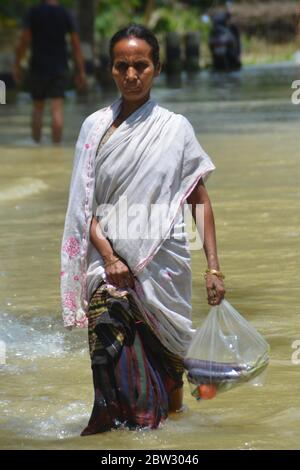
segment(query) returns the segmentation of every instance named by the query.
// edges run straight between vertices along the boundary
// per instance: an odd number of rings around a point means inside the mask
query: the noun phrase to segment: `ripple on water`
[[[86,342],[82,335],[86,333],[77,331],[76,333],[67,331],[58,323],[53,322],[53,318],[40,318],[32,319],[27,323],[3,312],[0,316],[0,338],[6,345],[7,355],[13,355],[17,358],[23,360],[33,360],[39,358],[49,358],[62,357],[67,355],[72,352],[86,353]]]
[[[9,420],[0,427],[8,432],[13,432],[15,436],[22,436],[28,439],[56,439],[61,440],[79,436],[85,423],[87,422],[90,410],[86,403],[78,401],[63,406],[59,409],[52,411],[46,409],[43,417],[40,409],[37,415],[29,415],[26,410],[18,409],[10,410]]]
[[[47,184],[43,180],[35,178],[26,177],[18,179],[13,185],[1,190],[0,193],[0,202],[7,202],[13,200],[23,199],[26,197],[34,195],[39,193],[44,190],[48,188]]]

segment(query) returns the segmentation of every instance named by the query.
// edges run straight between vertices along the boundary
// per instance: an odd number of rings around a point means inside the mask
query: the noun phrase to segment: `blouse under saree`
[[[88,306],[93,293],[105,278],[104,261],[90,240],[90,226],[93,214],[98,216],[101,227],[112,244],[115,252],[124,259],[134,275],[135,283],[134,288],[125,289],[132,295],[145,321],[156,334],[161,343],[171,352],[183,357],[194,333],[191,320],[191,275],[189,241],[183,216],[183,205],[201,178],[205,181],[215,167],[197,140],[192,127],[186,118],[161,107],[151,98],[127,118],[114,132],[98,153],[99,142],[119,114],[121,103],[119,99],[110,106],[94,113],[84,121],[77,141],[62,246],[61,290],[64,325],[68,327],[86,327]],[[122,295],[122,290],[110,285],[116,296]]]

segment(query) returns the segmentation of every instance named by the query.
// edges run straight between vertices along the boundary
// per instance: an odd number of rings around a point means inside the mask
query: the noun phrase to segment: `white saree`
[[[182,211],[183,204],[201,177],[205,181],[215,167],[196,139],[192,126],[183,116],[171,112],[159,106],[154,100],[150,99],[123,122],[98,152],[99,141],[118,115],[121,104],[121,98],[111,105],[89,116],[83,124],[77,141],[62,246],[61,294],[64,323],[66,327],[87,327],[87,313],[89,301],[94,291],[105,276],[102,257],[90,241],[89,233],[92,214],[97,215],[106,235],[112,243],[115,252],[125,260],[135,276],[135,289],[127,289],[134,298],[146,322],[150,325],[164,345],[173,353],[184,356],[194,332],[191,320],[191,274],[188,236],[185,232]],[[131,224],[131,230],[128,236],[128,220]],[[135,210],[142,205],[144,210]],[[118,214],[118,227],[116,223],[116,214]]]

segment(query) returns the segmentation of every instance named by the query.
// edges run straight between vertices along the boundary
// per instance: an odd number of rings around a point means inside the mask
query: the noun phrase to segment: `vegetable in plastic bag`
[[[192,395],[197,399],[211,399],[218,393],[225,391],[250,380],[257,376],[267,367],[269,360],[269,345],[253,326],[244,319],[231,305],[227,300],[223,299],[219,305],[212,307],[202,326],[196,332],[186,355],[184,363]]]

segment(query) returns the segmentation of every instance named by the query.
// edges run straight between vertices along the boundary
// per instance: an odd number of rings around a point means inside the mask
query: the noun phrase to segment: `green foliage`
[[[172,6],[159,8],[155,12],[150,25],[157,34],[161,33],[175,31],[181,34],[194,31],[199,31],[202,37],[207,37],[210,30],[210,24],[206,24],[202,22],[200,12],[198,8],[188,7],[174,2]]]
[[[142,22],[142,16],[138,12],[139,7],[140,9],[141,4],[141,0],[133,0],[125,2],[126,1],[121,2],[118,0],[103,0],[99,2],[99,7],[98,12],[95,23],[95,28],[97,33],[104,37],[109,37],[116,31],[130,22]]]
[[[164,32],[176,31],[179,33],[183,33],[187,31],[199,31],[199,11],[194,8],[184,8],[179,4],[175,4],[171,7],[163,7],[156,10],[153,16],[150,26],[152,26],[155,32],[159,33]]]
[[[224,6],[225,2],[225,0],[185,0],[181,2],[192,7],[198,7],[202,12],[212,7],[219,6],[219,5]]]
[[[156,1],[157,7],[151,16],[150,23],[147,25],[157,34],[174,31],[183,34],[189,31],[200,31],[204,39],[209,35],[210,25],[204,24],[201,20],[201,11],[198,7],[194,7],[178,2],[171,1]],[[131,22],[144,23],[144,13],[147,1],[143,0],[133,0],[120,2],[119,0],[101,0],[100,2],[95,25],[97,33],[104,37],[109,37],[117,30]]]

